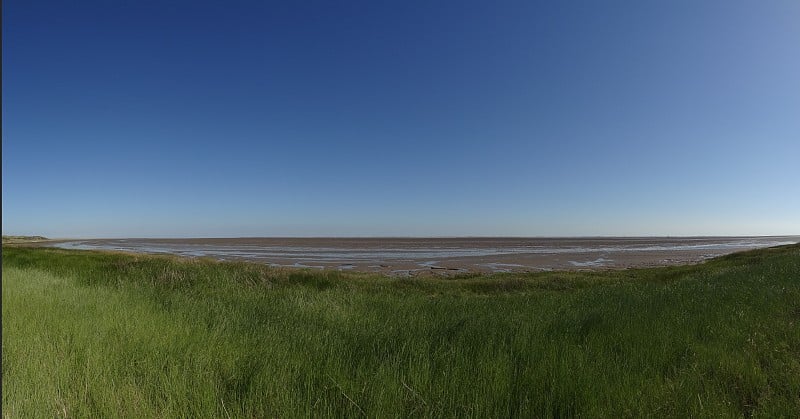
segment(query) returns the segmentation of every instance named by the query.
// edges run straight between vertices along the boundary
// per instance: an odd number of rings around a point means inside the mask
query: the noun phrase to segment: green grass
[[[519,275],[510,274],[454,279],[400,279],[345,273],[277,270],[258,265],[37,248],[3,247],[2,274],[2,411],[6,417],[178,417],[410,416],[537,417],[723,416],[800,417],[800,245],[733,254],[698,266],[599,272],[558,272]]]
[[[2,244],[13,244],[32,243],[44,241],[49,240],[45,237],[41,236],[12,236],[2,235]]]

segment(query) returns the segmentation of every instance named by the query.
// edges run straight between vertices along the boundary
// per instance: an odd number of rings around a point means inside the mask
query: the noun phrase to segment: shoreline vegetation
[[[725,416],[800,417],[800,244],[735,253],[693,265],[641,269],[464,275],[456,278],[392,278],[377,274],[273,268],[253,263],[19,246],[4,238],[2,253],[2,400],[4,416],[127,417],[422,416],[538,417]]]
[[[22,236],[6,235],[2,235],[2,244],[14,244],[35,243],[46,242],[51,240],[46,237],[42,236]]]

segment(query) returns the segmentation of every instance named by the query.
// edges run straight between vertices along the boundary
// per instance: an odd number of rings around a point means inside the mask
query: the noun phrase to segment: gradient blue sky
[[[9,0],[3,9],[2,224],[3,234],[41,234],[56,237],[231,236],[680,235],[800,234],[800,3],[796,1],[700,1],[338,2],[66,1]]]

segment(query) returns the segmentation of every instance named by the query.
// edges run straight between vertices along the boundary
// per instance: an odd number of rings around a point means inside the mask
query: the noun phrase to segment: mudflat
[[[71,249],[108,250],[154,254],[170,254],[187,257],[208,257],[220,260],[245,260],[286,267],[364,271],[406,276],[433,274],[445,275],[472,272],[529,272],[555,270],[617,269],[689,264],[738,251],[796,243],[800,242],[800,236],[755,237],[612,237],[590,238],[303,238],[221,238],[153,239],[142,238],[75,240],[49,242],[48,246]]]

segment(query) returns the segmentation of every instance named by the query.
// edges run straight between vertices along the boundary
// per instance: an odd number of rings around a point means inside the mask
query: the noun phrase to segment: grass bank
[[[800,245],[733,254],[695,266],[584,273],[507,274],[457,279],[400,279],[336,272],[281,271],[259,265],[39,248],[4,247],[2,262],[2,414],[11,417],[103,417],[482,416],[726,416],[799,417],[800,408]]]
[[[14,244],[33,243],[37,243],[50,240],[48,238],[41,236],[12,236],[2,235],[2,244]]]

